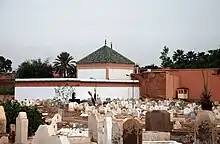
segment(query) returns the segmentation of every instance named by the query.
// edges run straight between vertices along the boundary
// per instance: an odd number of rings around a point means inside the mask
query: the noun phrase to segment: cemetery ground
[[[15,125],[10,125],[11,132],[7,134],[4,128],[6,124],[5,116],[0,116],[1,132],[1,141],[5,140],[4,144],[13,143],[24,143],[41,144],[46,143],[50,144],[54,143],[67,144],[88,144],[92,143],[103,144],[140,144],[161,143],[156,141],[164,141],[163,143],[176,143],[191,144],[198,139],[202,144],[201,140],[206,140],[211,144],[217,144],[219,129],[218,123],[220,123],[220,107],[218,102],[216,102],[212,112],[205,111],[201,110],[201,105],[194,103],[188,103],[181,101],[155,100],[147,100],[143,101],[139,100],[116,100],[102,102],[94,106],[87,102],[82,103],[70,102],[65,106],[67,107],[59,108],[53,100],[37,101],[26,101],[21,103],[28,106],[36,105],[38,110],[45,119],[45,124],[39,126],[33,137],[26,134],[28,130],[27,125],[31,123],[27,118],[27,114],[24,112],[20,112],[17,117]],[[199,124],[204,124],[204,120],[206,125],[201,128]],[[3,112],[1,109],[1,115],[4,115]],[[8,138],[9,142],[4,139]]]

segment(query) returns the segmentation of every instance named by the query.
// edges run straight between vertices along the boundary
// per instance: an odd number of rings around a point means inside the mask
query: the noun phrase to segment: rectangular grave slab
[[[146,131],[144,132],[143,132],[142,136],[142,140],[145,141],[169,141],[170,139],[170,133],[168,132],[162,132],[150,131]]]

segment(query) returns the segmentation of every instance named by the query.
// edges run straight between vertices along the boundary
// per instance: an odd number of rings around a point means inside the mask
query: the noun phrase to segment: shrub
[[[14,95],[14,87],[8,87],[1,85],[0,86],[0,95]]]
[[[68,106],[69,100],[71,97],[72,94],[72,99],[74,98],[75,100],[75,89],[74,87],[67,84],[68,85],[58,87],[56,88],[55,89],[56,96],[53,99],[56,104],[59,108],[64,108]]]
[[[10,124],[16,124],[16,117],[18,116],[19,112],[25,112],[27,113],[28,123],[28,134],[29,136],[33,135],[40,125],[45,123],[45,119],[42,118],[42,114],[38,111],[36,106],[25,106],[21,105],[18,101],[13,101],[15,100],[11,101],[1,102],[0,105],[2,105],[4,108],[6,116],[7,123],[7,127],[6,128],[8,134],[10,131]]]
[[[204,86],[203,91],[201,95],[201,105],[203,110],[207,110],[212,111],[212,108],[213,104],[211,100],[211,96],[212,96],[210,91],[208,87],[208,72],[206,77],[207,79],[206,81],[203,70],[202,72],[203,79],[204,83]]]

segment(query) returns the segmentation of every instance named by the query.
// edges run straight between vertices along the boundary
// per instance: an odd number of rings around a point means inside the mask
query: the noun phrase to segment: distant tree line
[[[56,77],[69,78],[75,78],[76,76],[76,63],[73,58],[70,54],[66,52],[61,52],[54,61],[53,64],[54,65],[50,64],[48,60],[42,61],[41,59],[37,59],[29,60],[24,62],[19,65],[16,73],[16,77],[19,78],[52,78],[56,75],[59,75]]]
[[[76,76],[76,63],[71,55],[67,52],[61,52],[56,58],[52,64],[47,60],[35,59],[33,59],[27,60],[21,63],[16,70],[12,72],[12,61],[8,59],[3,56],[0,56],[0,74],[4,74],[11,73],[17,78],[52,78],[56,77],[67,78],[75,78]],[[0,84],[0,95],[13,95],[14,93],[14,88],[10,86],[6,85]]]
[[[161,59],[161,65],[159,66],[152,64],[153,65],[148,65],[144,67],[141,68],[144,69],[157,69],[162,68],[181,69],[187,69],[206,68],[220,68],[220,48],[209,50],[206,52],[199,52],[191,51],[185,52],[184,50],[178,49],[175,51],[174,52],[172,56],[169,56],[169,48],[166,46],[164,46],[164,47],[159,58]]]
[[[19,65],[17,71],[16,69],[15,76],[18,78],[52,78],[57,75],[57,77],[70,78],[75,78],[76,76],[76,62],[75,62],[73,57],[67,52],[63,52],[59,54],[54,61],[53,64],[49,63],[49,61],[48,60],[34,59],[27,60],[23,62]],[[4,56],[0,56],[0,73],[8,73],[12,71],[12,61],[3,57]]]
[[[219,68],[219,74],[220,72],[220,48],[209,50],[206,52],[185,51],[181,49],[176,49],[178,50],[174,51],[173,55],[169,56],[169,49],[166,45],[164,47],[159,58],[160,58],[161,62],[160,66],[154,65],[156,64],[147,65],[143,67],[140,68],[140,70],[144,71],[147,69],[158,69],[162,68],[181,69],[185,69],[206,68]],[[76,76],[76,62],[72,56],[67,52],[61,52],[56,58],[52,64],[47,60],[35,59],[28,60],[21,63],[16,71],[16,77],[19,78],[52,78],[56,76],[57,77],[68,78],[75,78]],[[4,56],[0,56],[0,73],[7,73],[12,71],[12,61],[3,57]]]

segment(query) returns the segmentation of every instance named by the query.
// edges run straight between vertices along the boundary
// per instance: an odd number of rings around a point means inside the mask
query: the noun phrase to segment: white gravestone
[[[61,122],[62,120],[62,118],[60,114],[55,114],[53,118],[52,117],[52,121],[50,125],[51,126],[55,129],[55,132],[57,132],[57,123]]]
[[[72,102],[71,101],[68,105],[68,111],[74,111],[74,103]]]
[[[26,112],[19,112],[18,117],[16,119],[16,130],[15,143],[18,144],[27,144],[28,134],[28,121]]]
[[[2,134],[6,134],[6,118],[4,108],[3,106],[0,106],[0,137]]]
[[[104,135],[103,144],[112,144],[112,117],[106,117],[104,121]]]

